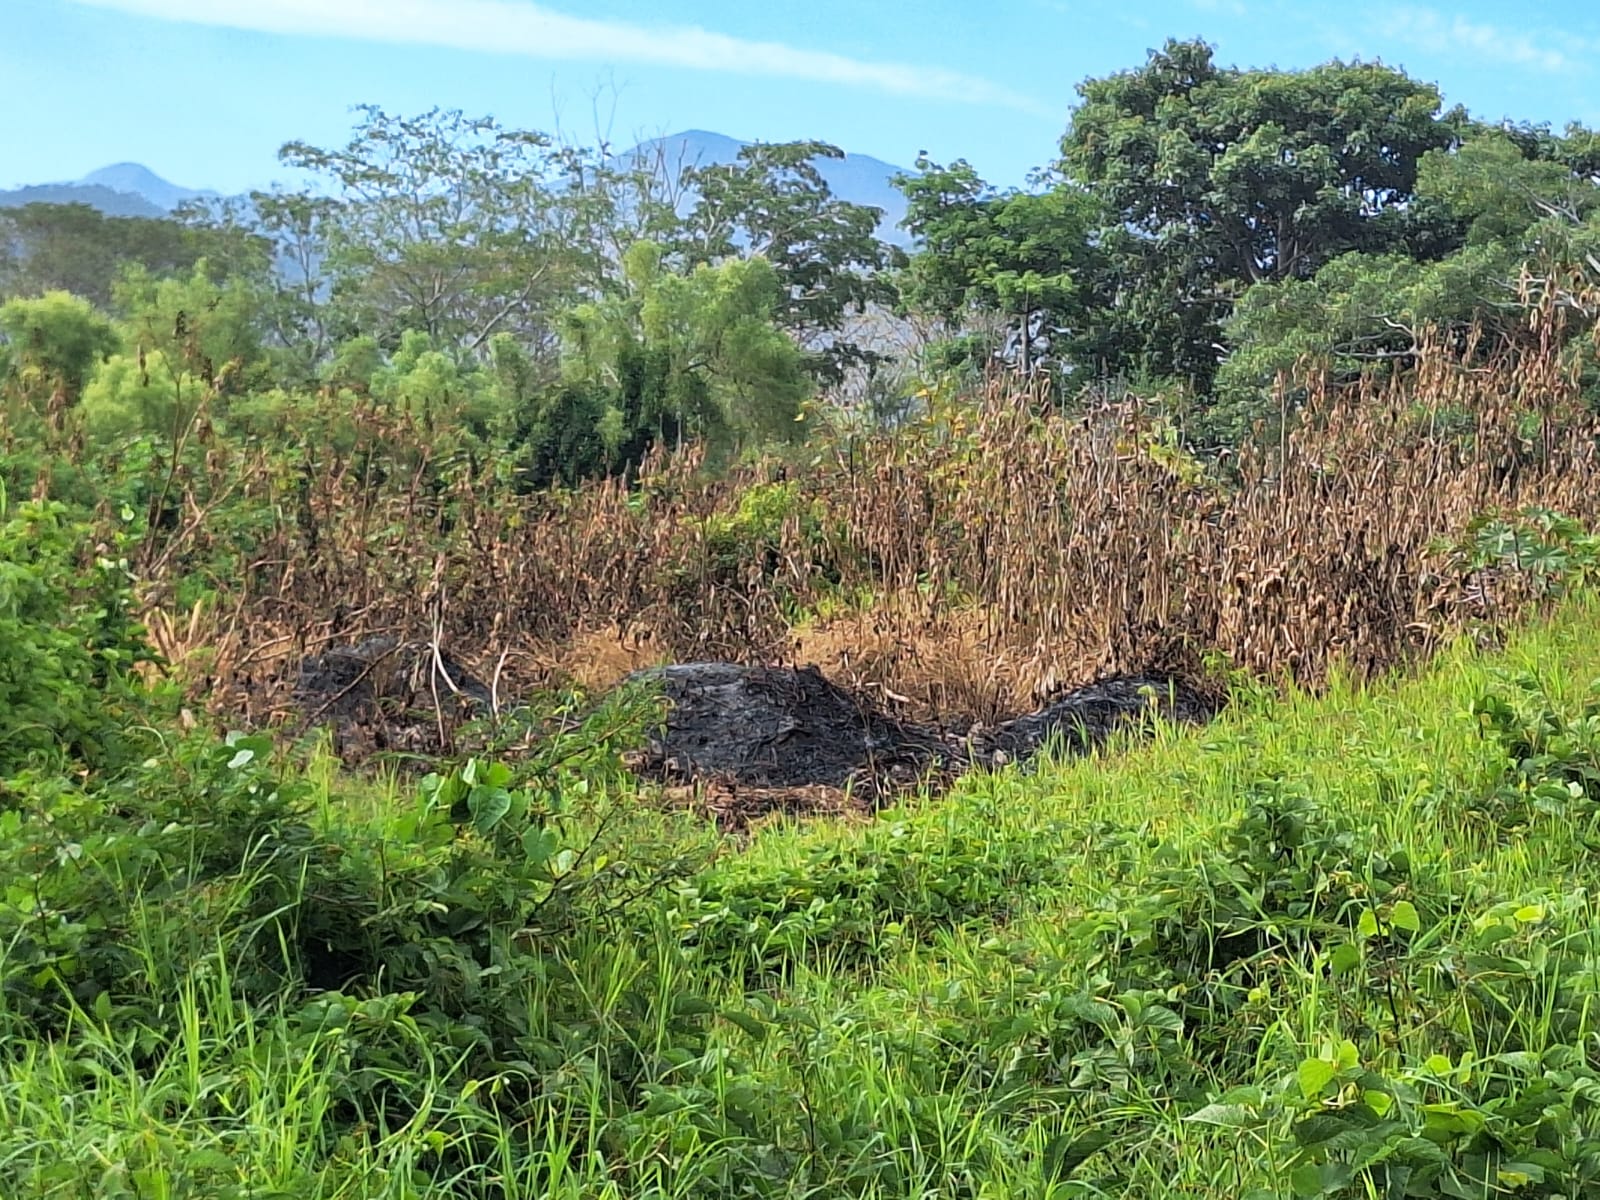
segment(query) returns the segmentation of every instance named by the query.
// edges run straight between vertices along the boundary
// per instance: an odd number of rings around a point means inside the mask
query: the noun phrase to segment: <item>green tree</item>
[[[182,442],[211,394],[207,381],[185,367],[183,356],[152,349],[133,354],[121,353],[111,355],[96,371],[84,390],[81,405],[88,432],[101,444],[107,445],[151,434],[174,446]]]
[[[328,273],[329,235],[338,202],[326,196],[279,190],[251,193],[246,199],[194,201],[180,208],[177,214],[194,228],[237,239],[246,239],[263,249],[249,276],[256,284],[259,322],[265,339],[279,361],[280,371],[290,382],[302,383],[313,379],[331,351],[337,335],[334,312],[329,303],[332,283]]]
[[[1464,229],[1465,246],[1438,259],[1421,261],[1403,254],[1351,253],[1332,260],[1309,279],[1259,283],[1246,291],[1224,326],[1231,352],[1216,376],[1217,409],[1196,428],[1208,440],[1236,440],[1253,421],[1271,413],[1274,380],[1301,367],[1321,368],[1344,380],[1365,372],[1403,370],[1411,364],[1424,331],[1455,338],[1460,346],[1481,355],[1504,349],[1526,335],[1525,274],[1548,277],[1583,266],[1600,252],[1600,186],[1561,159],[1561,141],[1523,131],[1480,130],[1455,149],[1430,151],[1419,163],[1417,198]],[[1585,313],[1567,332],[1576,340],[1593,322]]]
[[[1548,220],[1575,227],[1587,223],[1600,209],[1600,174],[1572,164],[1568,139],[1543,139],[1530,145],[1504,129],[1491,129],[1471,137],[1453,152],[1432,151],[1421,160],[1417,189],[1420,197],[1436,203],[1464,225],[1468,245],[1524,241],[1535,227]],[[1576,140],[1583,132],[1574,126],[1569,138]]]
[[[89,431],[102,441],[152,434],[173,445],[181,442],[203,410],[224,418],[232,402],[273,384],[272,374],[263,350],[260,323],[260,291],[252,278],[231,275],[217,283],[207,261],[201,259],[187,276],[156,278],[139,265],[127,268],[115,291],[116,303],[126,315],[112,343],[121,352],[108,355],[83,386],[82,407]]]
[[[458,358],[439,349],[425,333],[414,329],[403,334],[399,348],[368,377],[372,397],[416,418],[426,430],[463,430],[481,436],[493,414],[493,377],[473,366],[464,366]],[[361,350],[362,342],[347,343],[341,361],[351,365]]]
[[[1469,247],[1437,262],[1419,262],[1402,255],[1345,254],[1326,265],[1311,279],[1257,285],[1246,292],[1223,327],[1231,352],[1217,373],[1213,402],[1190,424],[1189,435],[1204,445],[1234,444],[1247,435],[1256,421],[1280,417],[1280,402],[1296,407],[1301,393],[1293,387],[1280,401],[1274,394],[1277,379],[1322,369],[1346,382],[1361,374],[1401,371],[1413,363],[1425,330],[1458,335],[1463,345],[1474,325],[1486,326],[1486,346],[1512,334],[1521,321],[1515,302],[1516,253],[1504,244]]]
[[[554,390],[529,386],[527,365],[513,360],[507,347],[497,346],[497,369],[513,382],[517,393],[509,423],[534,478],[573,478],[630,469],[655,445],[699,441],[723,456],[745,445],[794,439],[801,429],[802,403],[812,390],[804,356],[791,337],[775,323],[782,300],[777,271],[762,257],[697,267],[682,275],[666,269],[662,247],[643,241],[626,252],[622,291],[575,307],[564,319],[564,379]]]
[[[98,363],[117,349],[121,342],[110,320],[83,298],[57,291],[32,299],[17,298],[0,305],[0,335],[9,346],[10,376],[6,391],[25,414],[46,420],[53,429],[60,431],[66,413],[75,405]]]
[[[904,227],[918,239],[919,249],[900,278],[900,299],[910,310],[938,318],[954,329],[967,328],[976,314],[998,314],[1004,333],[1004,345],[983,344],[973,348],[986,358],[999,353],[1026,375],[1048,357],[1058,362],[1092,359],[1097,286],[1104,270],[1092,238],[1100,214],[1096,201],[1082,190],[1062,183],[1040,193],[994,191],[964,159],[944,167],[921,155],[916,175],[901,176],[896,182],[909,201]]]
[[[134,264],[155,277],[188,273],[201,258],[210,257],[219,274],[240,271],[249,259],[261,260],[263,247],[246,237],[219,230],[192,228],[175,220],[105,216],[85,204],[34,204],[14,209],[0,209],[0,245],[10,249],[0,261],[0,293],[35,297],[49,291],[69,291],[106,310],[112,306],[115,286],[125,268]]]
[[[876,234],[883,210],[838,199],[816,167],[815,159],[842,159],[843,150],[820,141],[742,146],[736,162],[692,167],[682,174],[683,187],[696,197],[672,245],[688,268],[757,256],[769,262],[778,284],[773,318],[805,348],[809,367],[822,382],[838,383],[852,366],[874,362],[882,355],[843,336],[847,317],[893,301],[893,289],[883,274],[892,254]]]
[[[199,376],[220,383],[222,392],[242,390],[244,373],[263,364],[262,296],[252,279],[231,274],[218,283],[203,259],[187,276],[156,278],[141,268],[131,268],[115,288],[118,306],[124,313],[128,339],[135,350],[158,350],[185,364]]]
[[[545,134],[505,129],[494,121],[436,109],[416,117],[399,117],[367,105],[347,145],[332,150],[292,141],[279,154],[287,165],[314,173],[333,185],[335,202],[313,210],[307,197],[292,201],[300,211],[285,213],[297,223],[312,216],[325,227],[326,269],[341,326],[393,348],[406,330],[421,331],[442,347],[483,355],[496,332],[512,332],[530,346],[555,352],[554,314],[569,302],[584,271],[575,258],[583,251],[561,235],[562,190],[550,185],[559,177],[560,161]]]
[[[1330,261],[1352,251],[1384,253],[1439,241],[1432,216],[1415,205],[1418,166],[1425,153],[1455,144],[1466,122],[1459,110],[1444,114],[1438,89],[1378,64],[1332,62],[1304,71],[1222,69],[1204,43],[1170,41],[1140,68],[1080,84],[1081,103],[1063,140],[1060,170],[1089,188],[1105,205],[1110,218],[1100,239],[1112,263],[1116,310],[1108,317],[1122,364],[1208,384],[1220,359],[1221,327],[1238,297],[1250,285],[1311,278]]]
[[[502,395],[510,401],[503,410],[502,437],[512,449],[521,488],[538,491],[554,484],[572,487],[586,479],[633,473],[656,446],[676,447],[691,439],[691,427],[719,439],[726,435],[723,416],[713,403],[704,376],[674,373],[670,350],[631,340],[616,347],[610,369],[603,376],[578,373],[556,385],[517,390],[508,380]],[[521,353],[512,345],[498,344],[497,368],[505,367],[505,356]]]

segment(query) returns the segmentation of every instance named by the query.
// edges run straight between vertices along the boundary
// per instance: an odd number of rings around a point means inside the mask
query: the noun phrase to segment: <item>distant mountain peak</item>
[[[169,182],[164,180],[143,164],[132,162],[118,162],[91,172],[77,182],[87,184],[103,184],[110,186],[119,182],[130,182],[134,183],[151,182],[165,186],[171,186]]]
[[[90,173],[77,182],[79,186],[100,187],[143,198],[159,208],[169,211],[183,202],[209,193],[173,184],[142,164],[133,162],[121,162],[104,167]]]
[[[160,217],[168,214],[182,202],[215,193],[181,187],[163,178],[141,163],[123,162],[98,169],[76,181],[36,185],[0,192],[0,207],[13,207],[34,203],[61,204],[87,204],[108,216],[127,217]]]
[[[662,140],[683,140],[733,143],[741,146],[751,144],[745,140],[736,138],[719,132],[697,129],[691,129],[668,135]]]

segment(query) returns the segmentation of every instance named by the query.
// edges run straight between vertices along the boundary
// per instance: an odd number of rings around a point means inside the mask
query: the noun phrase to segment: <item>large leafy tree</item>
[[[639,241],[624,256],[623,287],[572,310],[564,320],[565,357],[562,382],[553,387],[540,386],[520,349],[504,338],[494,341],[494,370],[503,397],[501,432],[518,456],[528,487],[634,470],[653,447],[697,441],[723,456],[744,445],[794,438],[801,427],[802,404],[812,385],[801,350],[773,321],[782,293],[772,265],[762,258],[701,265],[682,275],[666,269],[662,247]]]
[[[67,410],[75,405],[98,364],[118,348],[120,340],[110,320],[82,298],[57,290],[35,298],[13,298],[0,306],[0,338],[7,350],[6,394],[33,415],[46,418],[58,429]]]
[[[120,323],[120,352],[104,359],[83,391],[82,407],[88,431],[101,439],[114,440],[151,433],[172,445],[188,437],[202,411],[223,417],[236,400],[273,383],[271,367],[262,350],[259,283],[251,275],[231,274],[216,282],[203,259],[187,276],[159,278],[140,267],[130,267],[116,287],[116,304],[125,317]]]
[[[314,215],[325,231],[326,265],[334,303],[345,326],[393,347],[408,329],[424,333],[437,344],[486,355],[489,341],[498,332],[514,333],[526,344],[555,353],[554,312],[570,300],[583,273],[576,259],[586,249],[563,237],[559,212],[565,193],[553,185],[562,171],[559,156],[546,135],[504,128],[491,119],[438,110],[404,118],[367,105],[348,144],[332,150],[294,141],[280,152],[285,164],[317,174],[333,187],[334,203]],[[301,214],[285,213],[296,222],[313,215],[304,201]]]
[[[262,247],[258,268],[250,273],[258,294],[259,318],[265,336],[274,350],[286,381],[300,383],[313,378],[330,353],[339,334],[338,317],[330,304],[329,241],[334,217],[342,211],[338,201],[330,197],[285,190],[251,192],[248,198],[192,201],[180,207],[177,215],[193,228],[244,238]]]
[[[577,304],[626,297],[631,287],[624,264],[631,246],[642,241],[663,247],[662,269],[688,278],[699,268],[759,257],[771,264],[777,291],[768,319],[801,346],[812,378],[835,383],[853,366],[879,357],[847,335],[849,319],[893,297],[882,271],[891,253],[875,235],[882,211],[836,198],[815,163],[843,152],[821,142],[749,146],[733,164],[673,164],[664,154],[619,156],[448,110],[401,118],[367,105],[346,145],[332,149],[296,142],[283,147],[283,162],[322,178],[315,191],[253,194],[245,204],[189,214],[198,227],[247,232],[271,245],[275,267],[264,318],[303,379],[315,376],[342,342],[367,336],[385,353],[396,350],[407,332],[423,333],[438,350],[487,361],[495,337],[512,336],[541,387],[557,378],[564,315]]]
[[[1344,253],[1453,249],[1447,229],[1441,246],[1433,215],[1415,204],[1418,167],[1424,154],[1456,143],[1466,119],[1458,110],[1445,114],[1437,88],[1378,64],[1332,62],[1306,71],[1246,70],[1219,67],[1204,43],[1170,41],[1140,68],[1080,84],[1081,103],[1062,142],[1061,171],[1087,186],[1105,205],[1110,218],[1101,241],[1112,263],[1117,310],[1111,318],[1123,363],[1208,384],[1221,356],[1221,325],[1240,293],[1253,284],[1310,278]]]
[[[661,356],[671,389],[696,400],[681,413],[684,434],[727,447],[763,441],[791,439],[810,387],[801,350],[773,321],[784,299],[778,272],[764,257],[697,266],[684,275],[667,270],[661,247],[641,241],[625,257],[626,289],[621,294],[578,306],[565,319],[568,382],[618,386],[631,355]]]
[[[1516,253],[1510,247],[1497,243],[1469,247],[1437,261],[1421,262],[1401,254],[1350,253],[1330,261],[1313,278],[1260,284],[1247,290],[1223,326],[1231,352],[1218,370],[1210,402],[1189,426],[1190,437],[1206,445],[1238,442],[1261,418],[1277,421],[1285,403],[1294,408],[1301,394],[1293,380],[1311,370],[1325,369],[1336,379],[1349,380],[1363,373],[1387,373],[1407,367],[1414,359],[1425,330],[1457,335],[1464,346],[1475,323],[1485,326],[1485,346],[1521,326],[1515,302]],[[1278,394],[1279,378],[1290,382],[1289,391]]]
[[[805,348],[810,369],[822,382],[838,382],[851,366],[876,361],[877,353],[843,335],[848,317],[891,302],[894,293],[882,273],[890,261],[890,250],[876,235],[883,210],[837,198],[816,166],[816,160],[843,158],[841,149],[821,141],[742,146],[734,163],[691,166],[681,173],[685,191],[695,198],[671,244],[685,265],[718,264],[756,255],[772,266],[778,293],[772,318]]]
[[[1048,357],[1072,361],[1093,360],[1095,293],[1102,273],[1099,252],[1091,236],[1098,222],[1099,204],[1083,190],[1063,183],[1041,192],[999,192],[987,185],[964,159],[945,167],[922,155],[916,173],[896,180],[909,202],[904,227],[918,239],[921,251],[913,256],[899,283],[902,302],[912,311],[935,317],[954,330],[983,324],[978,318],[991,314],[1000,317],[1001,345],[979,342],[971,351],[1004,357],[1026,375]]]
[[[1540,225],[1579,226],[1589,222],[1600,209],[1600,155],[1594,155],[1595,135],[1574,125],[1565,137],[1528,137],[1528,131],[1502,128],[1479,130],[1452,153],[1430,152],[1420,163],[1418,190],[1420,196],[1447,211],[1463,225],[1468,245],[1523,242]]]
[[[1456,149],[1431,151],[1420,161],[1416,191],[1418,202],[1458,224],[1466,244],[1439,258],[1353,252],[1333,259],[1310,278],[1258,283],[1245,292],[1225,326],[1231,352],[1216,377],[1216,406],[1202,426],[1209,437],[1230,440],[1273,407],[1267,400],[1277,378],[1309,366],[1327,369],[1338,377],[1406,368],[1426,331],[1455,338],[1463,353],[1490,353],[1529,335],[1524,303],[1531,280],[1560,277],[1600,259],[1600,186],[1565,154],[1582,130],[1557,139],[1537,130],[1479,129]],[[1567,332],[1585,329],[1593,318],[1590,312]]]

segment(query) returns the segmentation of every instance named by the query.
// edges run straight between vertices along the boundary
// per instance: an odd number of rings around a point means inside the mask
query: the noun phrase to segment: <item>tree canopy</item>
[[[1429,242],[1430,213],[1416,204],[1417,174],[1424,154],[1456,144],[1467,119],[1460,110],[1444,111],[1438,90],[1383,65],[1334,62],[1302,72],[1221,68],[1205,43],[1170,41],[1140,68],[1085,82],[1078,89],[1082,101],[1062,142],[1059,169],[1103,202],[1108,219],[1103,234],[1122,320],[1118,355],[1162,373],[1208,383],[1219,362],[1220,328],[1234,300],[1252,284],[1310,278],[1332,259],[1349,252],[1386,253]]]
[[[514,451],[528,487],[631,471],[656,446],[702,442],[716,458],[804,436],[814,410],[823,417],[856,399],[852,420],[892,420],[939,386],[990,371],[1023,374],[1059,403],[1128,386],[1161,396],[1200,447],[1235,443],[1298,396],[1277,381],[1308,369],[1346,379],[1407,370],[1429,328],[1481,356],[1527,336],[1527,297],[1573,273],[1600,277],[1600,135],[1580,125],[1485,124],[1446,104],[1436,86],[1379,63],[1334,61],[1299,71],[1223,66],[1203,41],[1168,41],[1136,67],[1083,81],[1061,139],[1024,187],[992,187],[965,158],[944,164],[925,156],[895,181],[905,197],[909,255],[878,240],[882,210],[833,193],[823,169],[843,151],[821,139],[743,146],[729,162],[673,163],[664,148],[621,154],[441,108],[408,117],[364,106],[342,145],[289,142],[280,155],[309,185],[186,204],[170,219],[106,217],[81,206],[33,205],[0,213],[0,373],[33,417],[114,437],[169,430],[198,412],[245,423],[329,404],[377,407],[427,424],[474,453],[493,444]],[[1570,353],[1580,356],[1596,316],[1571,300]]]
[[[964,159],[944,167],[920,155],[917,174],[899,180],[909,202],[905,227],[919,239],[922,247],[901,277],[901,301],[957,327],[974,314],[989,310],[1002,316],[1003,344],[977,346],[987,356],[1002,356],[1027,375],[1045,354],[1069,361],[1093,355],[1093,314],[1101,299],[1095,293],[1103,277],[1103,262],[1091,236],[1101,213],[1096,199],[1080,188],[1063,183],[1042,192],[999,192],[986,185]]]

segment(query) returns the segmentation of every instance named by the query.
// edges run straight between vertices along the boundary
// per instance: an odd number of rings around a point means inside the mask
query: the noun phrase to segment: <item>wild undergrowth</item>
[[[174,695],[129,687],[91,721],[124,729],[122,740],[61,738],[5,781],[0,833],[0,1194],[19,1197],[546,1197],[1587,1196],[1600,1192],[1600,1044],[1594,1006],[1600,923],[1591,883],[1600,839],[1600,604],[1583,590],[1499,651],[1460,641],[1413,678],[1333,681],[1322,696],[1244,689],[1217,724],[1112,747],[1101,758],[970,777],[942,798],[913,800],[866,821],[773,826],[735,847],[647,802],[620,767],[627,730],[650,720],[650,698],[625,695],[530,755],[451,760],[426,777],[348,775],[315,749],[185,727]],[[129,584],[46,540],[29,542],[32,613],[54,608],[133,658],[141,636],[118,604]],[[38,658],[34,682],[58,687]]]
[[[0,497],[0,1197],[519,1198],[1600,1195],[1594,862],[1600,841],[1600,650],[1593,421],[1555,358],[1463,370],[1440,352],[1399,385],[1313,394],[1297,430],[1228,462],[1191,459],[1146,409],[1066,416],[1006,390],[931,412],[913,430],[818,440],[810,466],[770,462],[709,479],[690,452],[619,482],[524,496],[471,453],[442,456],[394,413],[356,407],[326,445],[281,434],[259,445],[202,422],[185,450],[135,442],[118,461],[57,461],[25,504]],[[772,825],[734,843],[636,783],[626,756],[660,715],[658,697],[627,687],[598,703],[530,700],[531,663],[604,633],[663,654],[765,659],[836,619],[851,681],[921,689],[894,702],[975,717],[1101,668],[1166,666],[1231,689],[1227,713],[1210,727],[1121,736],[1092,761],[1039,760],[849,820]],[[464,648],[514,703],[419,770],[347,771],[324,744],[263,733],[276,671],[323,644],[381,630]]]
[[[1196,458],[1156,399],[1064,409],[1011,380],[945,397],[893,430],[819,425],[807,448],[713,472],[697,449],[655,454],[630,477],[529,493],[495,450],[366,397],[304,398],[271,429],[259,429],[225,406],[199,407],[180,441],[70,450],[47,471],[16,471],[16,484],[95,506],[102,526],[123,532],[156,643],[195,689],[245,723],[263,724],[280,710],[283,683],[303,656],[374,633],[441,640],[455,657],[518,694],[570,679],[602,691],[639,666],[692,659],[809,661],[926,719],[994,719],[1105,672],[1165,670],[1198,676],[1207,662],[1316,687],[1336,668],[1370,675],[1425,656],[1466,627],[1504,622],[1526,599],[1547,597],[1551,565],[1596,518],[1596,418],[1556,334],[1569,315],[1552,303],[1528,318],[1541,347],[1465,365],[1450,337],[1423,339],[1414,371],[1345,384],[1309,379],[1296,422],[1222,457]]]

